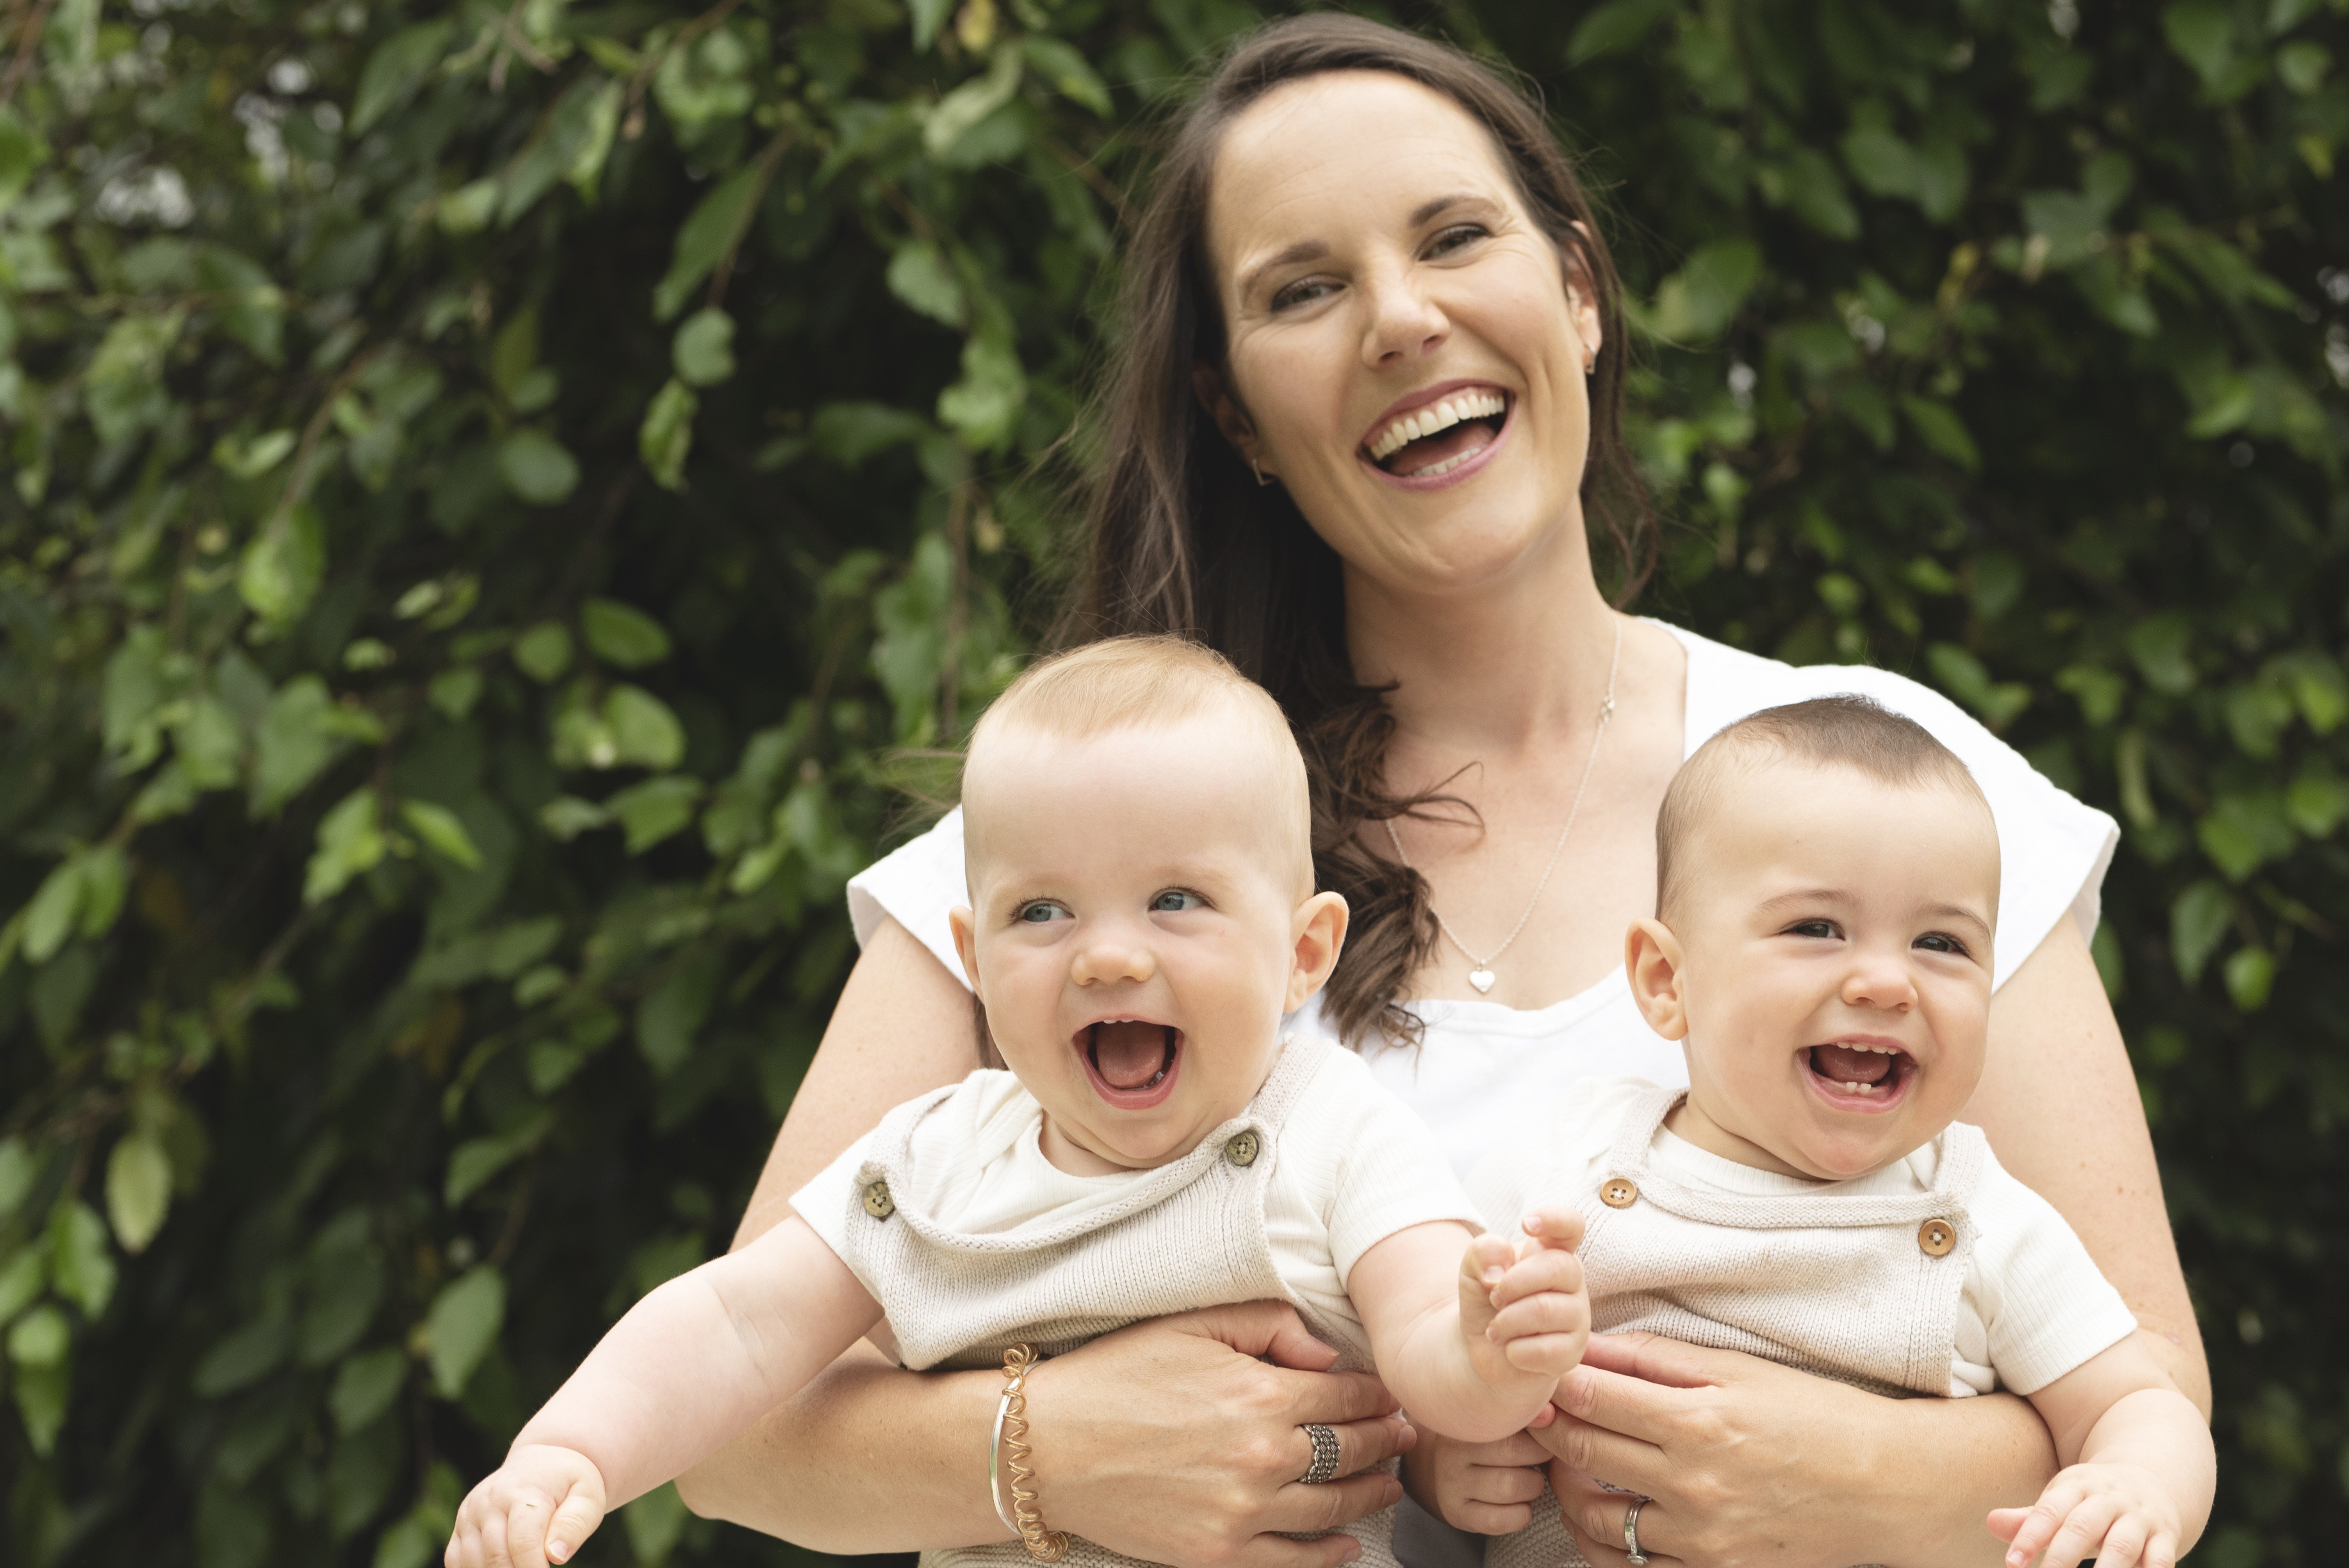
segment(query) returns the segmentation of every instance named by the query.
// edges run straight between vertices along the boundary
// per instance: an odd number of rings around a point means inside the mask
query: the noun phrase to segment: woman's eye
[[[1480,225],[1464,224],[1448,229],[1438,234],[1427,248],[1430,256],[1439,256],[1452,253],[1478,239],[1485,237],[1488,232]]]
[[[1152,913],[1177,913],[1202,907],[1205,902],[1195,893],[1183,890],[1167,890],[1154,896],[1151,905]]]
[[[1284,286],[1274,294],[1270,302],[1271,309],[1276,313],[1316,300],[1334,292],[1335,285],[1327,279],[1309,278],[1297,281]]]
[[[1048,902],[1040,901],[1022,906],[1016,918],[1025,923],[1039,924],[1068,917],[1068,913],[1062,906]]]

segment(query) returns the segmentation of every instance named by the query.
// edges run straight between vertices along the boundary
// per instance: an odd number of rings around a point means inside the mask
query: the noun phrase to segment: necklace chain
[[[1614,617],[1614,637],[1607,690],[1601,704],[1590,749],[1568,813],[1543,872],[1523,913],[1500,945],[1481,957],[1466,946],[1431,900],[1429,906],[1443,935],[1473,965],[1468,977],[1480,994],[1489,991],[1495,979],[1491,965],[1508,950],[1527,924],[1555,869],[1578,813],[1605,731],[1613,712],[1621,643],[1622,617]],[[1412,868],[1392,817],[1384,822],[1398,860],[1407,870]]]

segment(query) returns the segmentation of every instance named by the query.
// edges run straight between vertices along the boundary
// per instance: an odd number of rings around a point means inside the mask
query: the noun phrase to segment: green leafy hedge
[[[1121,192],[1148,160],[1147,110],[1195,54],[1256,15],[1224,0],[722,0],[695,15],[636,4],[22,0],[0,15],[0,1320],[12,1419],[1,1433],[14,1562],[429,1563],[459,1491],[614,1314],[721,1244],[853,954],[840,888],[901,820],[901,756],[956,737],[1013,663],[1053,591],[1059,517],[1035,477],[1094,366]],[[1609,188],[1645,347],[1634,437],[1674,522],[1650,609],[1786,658],[1870,660],[1937,682],[2128,829],[2095,951],[2134,1047],[2215,1369],[2226,1471],[2210,1563],[2321,1562],[2349,1524],[2349,1367],[2327,1306],[2349,1295],[2338,1149],[2349,1093],[2339,929],[2349,917],[2344,398],[2349,375],[2349,105],[2342,2],[1464,0],[1397,14],[1526,69]],[[667,1491],[628,1509],[606,1557],[773,1560],[781,1548],[688,1520]]]

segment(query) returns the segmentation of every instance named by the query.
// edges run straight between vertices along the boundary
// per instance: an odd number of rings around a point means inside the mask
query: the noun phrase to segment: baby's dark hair
[[[1924,727],[1864,696],[1844,693],[1764,709],[1729,725],[1707,740],[1682,767],[1667,789],[1657,820],[1657,917],[1667,922],[1691,872],[1685,862],[1690,837],[1720,805],[1729,786],[1772,762],[1792,761],[1817,768],[1844,767],[1893,788],[1943,787],[1974,799],[1989,813],[1989,802],[1964,763]]]

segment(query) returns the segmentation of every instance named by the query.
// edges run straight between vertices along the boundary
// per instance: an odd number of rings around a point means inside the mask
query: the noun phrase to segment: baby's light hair
[[[1273,697],[1212,649],[1178,636],[1159,634],[1122,636],[1096,641],[1040,659],[1028,668],[991,704],[972,732],[965,770],[1005,731],[1018,729],[1064,738],[1083,738],[1132,727],[1174,724],[1221,708],[1262,747],[1306,892],[1312,884],[1309,799],[1305,765],[1286,717]]]
[[[1943,787],[1975,800],[1989,815],[1989,802],[1965,764],[1922,725],[1863,696],[1845,693],[1761,710],[1719,730],[1686,760],[1668,787],[1657,820],[1657,916],[1667,923],[1691,874],[1685,851],[1691,837],[1722,804],[1731,786],[1772,762],[1789,761],[1818,768],[1846,768],[1892,788]]]

